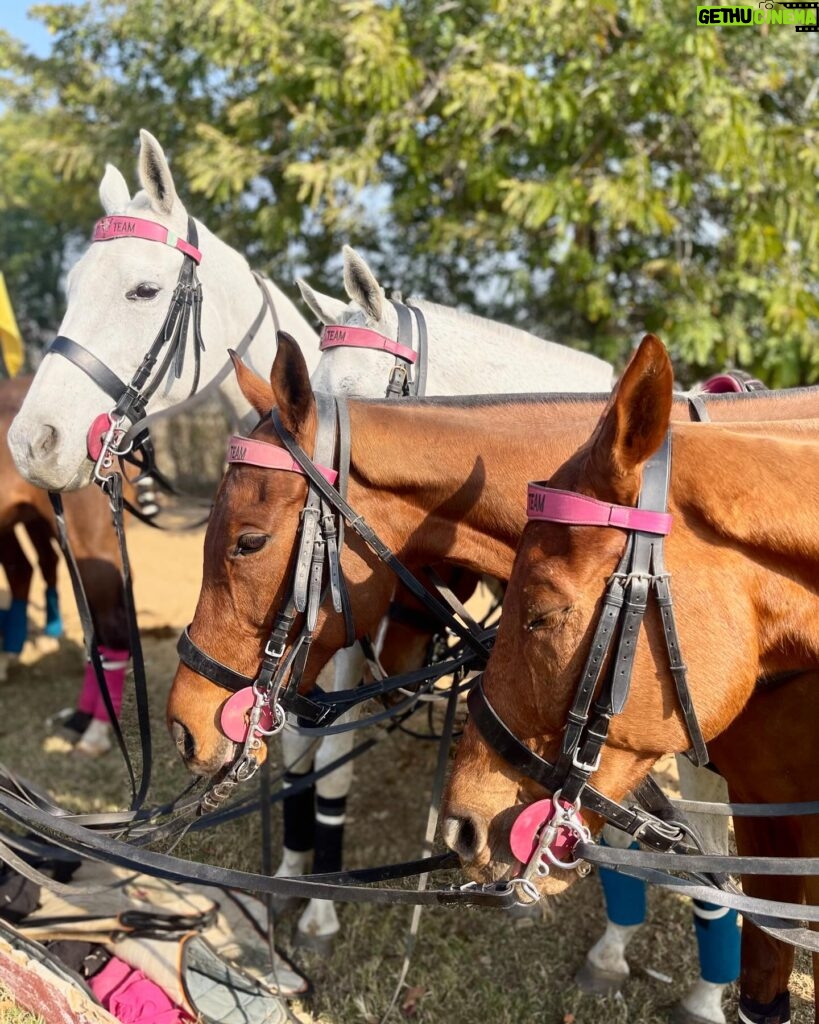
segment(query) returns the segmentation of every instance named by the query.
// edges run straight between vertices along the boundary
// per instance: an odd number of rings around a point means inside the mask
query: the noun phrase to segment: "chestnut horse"
[[[394,402],[349,401],[352,441],[349,499],[356,511],[377,527],[382,538],[413,571],[428,564],[449,563],[507,580],[526,514],[521,500],[529,478],[560,466],[589,432],[605,406],[607,396],[492,397]],[[240,465],[226,471],[206,534],[203,584],[190,636],[211,655],[237,671],[253,676],[259,662],[261,646],[283,596],[307,485],[299,475]],[[236,751],[216,725],[227,692],[180,664],[169,700],[168,721],[181,754],[194,773],[213,776],[228,764]],[[316,426],[315,402],[304,363],[295,344],[282,337],[269,385],[242,367],[236,368],[244,395],[262,416],[275,403],[284,422],[308,452],[312,450]],[[348,580],[358,636],[374,628],[386,610],[393,590],[393,575],[353,536],[341,557]],[[705,399],[713,420],[796,419],[819,414],[819,388],[748,396],[713,396]],[[302,686],[309,689],[324,664],[344,643],[344,628],[336,615],[321,613]],[[253,436],[278,446],[269,416],[256,429]],[[685,401],[673,404],[674,419],[688,418]],[[714,429],[694,425],[690,431]]]
[[[124,608],[119,555],[107,499],[97,487],[91,486],[64,496],[64,503],[68,532],[87,593],[99,642],[114,649],[128,648],[127,622]],[[16,543],[13,532],[14,525],[21,522],[37,541],[36,547],[48,586],[56,583],[57,554],[51,545],[55,532],[54,518],[47,492],[25,481],[17,471],[6,443],[6,436],[10,423],[19,410],[31,383],[32,377],[18,377],[0,382],[0,543],[9,537]],[[32,570],[19,548],[28,569],[16,559],[14,584],[9,580],[13,596],[21,598],[27,595]],[[14,545],[0,549],[16,555]]]
[[[813,739],[819,729],[819,707],[815,698],[819,664],[819,550],[814,511],[819,501],[818,422],[806,421],[696,425],[673,423],[671,485],[668,506],[674,522],[665,546],[681,653],[688,666],[688,682],[697,718],[715,764],[726,779],[733,799],[766,803],[817,799],[819,788],[813,769]],[[604,588],[624,552],[628,530],[577,524],[572,513],[558,521],[531,521],[523,533],[506,597],[499,635],[482,683],[486,701],[510,731],[540,757],[554,760],[563,736],[569,708],[600,617]],[[672,367],[661,341],[648,335],[626,370],[590,441],[575,436],[575,453],[561,461],[532,438],[532,475],[549,477],[549,491],[576,492],[619,507],[636,505],[646,463],[662,445],[672,421]],[[509,834],[522,808],[545,796],[544,789],[508,764],[470,721],[458,750],[445,803],[444,836],[474,878],[501,878],[517,871]],[[617,802],[634,789],[662,754],[687,750],[694,738],[677,699],[657,607],[651,602],[636,647],[630,691],[622,713],[614,715],[592,784],[605,796]],[[745,921],[740,1009],[744,1021],[785,1021],[788,1015],[787,983],[793,961],[793,948],[767,938]],[[778,820],[775,825],[739,818],[736,833],[740,854],[810,856],[819,849],[819,821],[810,817]],[[819,904],[819,879],[763,876],[744,880],[748,894]],[[537,883],[545,895],[562,890],[576,875],[557,869]],[[758,420],[772,407],[768,400],[754,405]],[[587,824],[596,829],[600,820],[589,814]]]

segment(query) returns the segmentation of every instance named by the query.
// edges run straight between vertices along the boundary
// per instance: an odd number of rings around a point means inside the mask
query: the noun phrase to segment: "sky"
[[[0,29],[4,30],[22,41],[38,56],[44,56],[49,52],[51,37],[43,23],[27,16],[27,12],[33,5],[33,0],[1,0],[0,5]],[[62,0],[62,2],[77,2],[77,0]]]

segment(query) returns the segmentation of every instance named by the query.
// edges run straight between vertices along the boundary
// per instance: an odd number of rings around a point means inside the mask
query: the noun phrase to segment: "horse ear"
[[[297,279],[296,283],[304,301],[317,318],[324,324],[335,324],[340,323],[347,307],[343,301],[314,291],[308,283],[302,279]]]
[[[234,350],[228,349],[229,355],[233,364],[240,390],[245,398],[261,418],[268,414],[274,403],[273,395],[268,382],[244,364]]]
[[[270,377],[273,401],[286,428],[298,439],[304,439],[314,421],[316,405],[308,370],[303,354],[294,337],[280,330],[277,334],[277,350]]]
[[[117,168],[108,163],[103,177],[99,187],[99,196],[103,209],[108,216],[124,212],[131,199],[129,189],[125,178]]]
[[[344,268],[343,277],[345,288],[351,300],[357,303],[371,320],[378,322],[382,316],[384,293],[366,262],[352,247],[345,245],[343,249]]]
[[[169,166],[163,150],[158,141],[146,129],[140,129],[140,149],[138,165],[139,180],[155,210],[169,216],[179,201]]]
[[[613,489],[619,500],[633,500],[640,483],[642,466],[660,446],[669,428],[673,386],[673,369],[666,348],[657,336],[648,333],[643,339],[616,386],[608,406],[590,443],[590,468],[603,476],[603,482]]]

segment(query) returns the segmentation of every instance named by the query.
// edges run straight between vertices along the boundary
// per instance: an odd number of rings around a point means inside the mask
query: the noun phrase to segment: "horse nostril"
[[[29,453],[31,457],[35,458],[49,455],[53,451],[56,446],[58,438],[58,433],[57,428],[49,424],[42,424],[36,431],[28,444]]]
[[[195,742],[189,730],[183,724],[174,719],[171,724],[171,735],[178,751],[181,757],[186,763],[192,761],[195,755]]]
[[[443,826],[443,837],[447,846],[461,857],[466,862],[474,861],[480,851],[486,844],[486,829],[478,820],[468,814],[448,816],[445,820]]]

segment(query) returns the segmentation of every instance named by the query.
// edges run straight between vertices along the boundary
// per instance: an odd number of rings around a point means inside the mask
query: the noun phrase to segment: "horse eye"
[[[248,533],[240,536],[237,541],[235,554],[240,555],[246,555],[258,552],[265,546],[269,538],[267,534],[258,534]]]
[[[564,625],[572,609],[571,606],[560,608],[536,614],[527,624],[525,628],[527,632],[533,632],[540,629],[558,629]]]
[[[159,294],[160,288],[154,284],[143,282],[126,294],[126,298],[131,301],[140,300],[149,300],[154,298]]]

